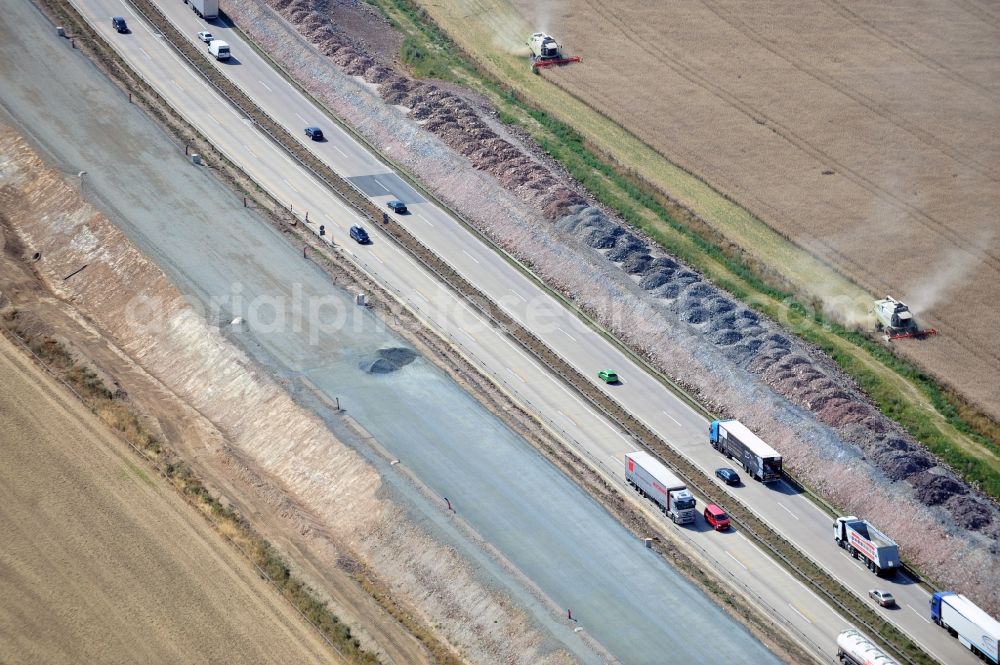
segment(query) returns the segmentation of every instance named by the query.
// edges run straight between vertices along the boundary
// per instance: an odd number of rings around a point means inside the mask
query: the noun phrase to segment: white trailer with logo
[[[626,468],[626,478],[630,485],[642,495],[654,501],[675,524],[686,524],[694,521],[696,500],[682,481],[649,453],[642,451],[625,454]]]

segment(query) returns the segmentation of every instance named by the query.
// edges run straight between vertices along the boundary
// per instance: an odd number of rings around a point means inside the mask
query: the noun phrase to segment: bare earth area
[[[4,337],[0,337],[0,496],[0,596],[6,599],[0,606],[0,661],[16,663],[186,663],[339,662],[335,653],[316,634],[200,516],[156,476],[150,476],[96,417]]]
[[[891,294],[908,302],[925,324],[943,333],[924,343],[898,344],[899,349],[998,417],[1000,396],[994,380],[1000,368],[998,299],[1000,295],[1000,243],[995,212],[1000,204],[1000,14],[994,5],[979,2],[867,3],[818,0],[761,4],[736,0],[649,3],[639,0],[599,1],[541,7],[525,0],[511,1],[525,19],[540,21],[585,62],[544,75],[613,119],[671,160],[709,182],[797,244],[830,264],[875,296]]]

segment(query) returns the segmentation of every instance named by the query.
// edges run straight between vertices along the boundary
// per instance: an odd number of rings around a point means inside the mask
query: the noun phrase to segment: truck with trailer
[[[879,576],[894,576],[900,566],[899,552],[897,543],[866,521],[853,516],[838,517],[833,524],[835,541],[844,549],[848,550],[854,559],[862,559],[867,567]]]
[[[964,596],[950,592],[937,592],[931,595],[930,608],[931,620],[944,628],[964,646],[985,661],[997,664],[1000,657],[1000,623]]]
[[[900,665],[897,661],[888,656],[877,644],[855,629],[849,629],[839,634],[837,639],[838,653],[838,659],[842,665]]]
[[[649,498],[659,506],[662,512],[669,516],[675,524],[686,524],[694,521],[696,500],[682,481],[649,453],[642,451],[636,451],[625,455],[627,482],[643,496]]]
[[[214,20],[218,18],[219,10],[218,0],[189,0],[193,11],[200,17],[206,20]]]
[[[709,428],[709,441],[714,448],[728,457],[739,461],[748,474],[764,483],[776,481],[781,477],[782,465],[782,456],[737,420],[713,420]]]

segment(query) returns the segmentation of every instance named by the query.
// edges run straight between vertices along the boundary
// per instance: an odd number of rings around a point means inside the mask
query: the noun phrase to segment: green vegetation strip
[[[599,390],[531,332],[524,328],[394,220],[382,217],[380,210],[366,199],[346,181],[297,143],[286,130],[271,119],[245,94],[212,66],[198,49],[181,36],[161,12],[147,0],[132,0],[133,4],[198,71],[239,109],[252,119],[284,149],[357,209],[359,213],[371,219],[384,218],[383,229],[412,255],[497,326],[534,355],[540,361],[631,435],[677,470],[682,477],[707,500],[726,507],[745,535],[769,552],[797,577],[820,593],[848,620],[884,641],[885,645],[908,663],[927,665],[936,662],[907,637],[885,621],[865,602],[826,573],[807,556],[771,529],[740,504],[733,504],[710,480],[616,402]]]
[[[872,338],[822,317],[819,303],[799,302],[784,279],[728,242],[703,221],[630,172],[627,165],[618,164],[593,148],[580,133],[543,109],[537,108],[461,51],[425,11],[409,0],[372,0],[405,36],[402,58],[415,75],[431,75],[463,84],[487,95],[497,107],[502,121],[524,128],[548,154],[555,159],[599,201],[722,288],[773,320],[792,323],[792,332],[823,350],[867,393],[882,412],[896,422],[973,485],[995,499],[1000,499],[1000,424],[965,399]]]

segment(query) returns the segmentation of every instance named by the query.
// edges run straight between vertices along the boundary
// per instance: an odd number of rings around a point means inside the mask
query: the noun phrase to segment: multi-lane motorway
[[[636,445],[576,394],[490,325],[393,243],[370,227],[375,244],[361,247],[349,242],[346,229],[363,221],[205,84],[168,45],[120,0],[75,0],[78,9],[167,101],[277,199],[292,203],[296,210],[309,211],[312,229],[323,223],[331,239],[433,327],[446,336],[581,453],[588,462],[624,488],[623,455]],[[599,368],[615,367],[625,382],[612,388],[615,399],[709,475],[725,462],[707,444],[707,421],[555,299],[441,209],[424,200],[380,160],[323,115],[233,31],[216,22],[206,26],[183,2],[162,2],[161,8],[181,31],[197,43],[196,32],[208,29],[231,44],[235,62],[216,65],[272,116],[339,173],[380,204],[397,197],[406,200],[413,212],[405,221],[412,233],[586,376],[594,377]],[[830,518],[804,497],[784,486],[749,485],[728,490],[856,593],[864,597],[870,587],[890,588],[900,602],[898,610],[879,610],[942,663],[976,663],[970,653],[928,620],[928,593],[902,577],[892,583],[879,580],[834,545]],[[835,637],[848,623],[741,535],[687,528],[678,530],[707,561],[791,630],[818,656],[835,654]],[[301,133],[306,124],[321,124],[329,141],[311,144]],[[124,36],[114,33],[108,16],[126,15],[134,34]]]

